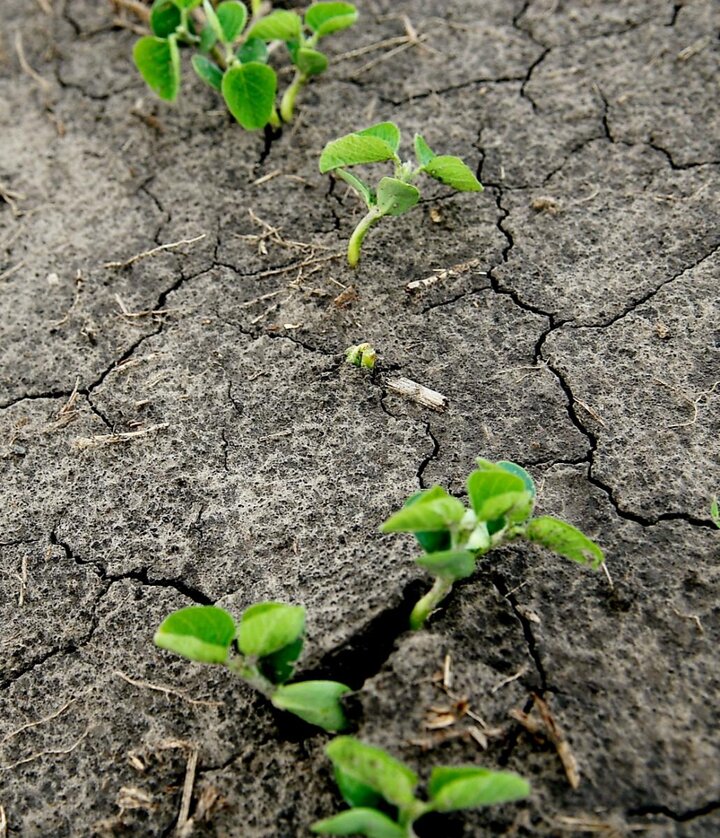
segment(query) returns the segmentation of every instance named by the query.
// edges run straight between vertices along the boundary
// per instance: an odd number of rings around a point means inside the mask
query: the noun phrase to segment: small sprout
[[[280,128],[280,117],[276,108],[278,78],[276,70],[268,65],[269,43],[284,42],[292,63],[296,69],[295,77],[282,98],[280,109],[284,121],[291,121],[298,92],[311,78],[324,72],[328,65],[328,58],[316,49],[319,39],[355,24],[358,14],[350,3],[316,2],[309,7],[303,20],[296,12],[282,9],[263,14],[260,0],[251,0],[251,16],[241,0],[224,0],[216,5],[210,0],[154,0],[150,13],[151,35],[141,38],[134,47],[133,59],[144,80],[157,95],[170,102],[176,101],[181,85],[180,46],[195,49],[191,64],[198,77],[222,95],[229,110],[242,127],[250,131],[262,129],[267,125]]]
[[[417,564],[431,574],[435,581],[429,592],[418,601],[411,614],[410,627],[418,630],[451,590],[455,582],[473,575],[477,559],[492,549],[518,538],[525,538],[577,563],[590,563],[595,570],[605,560],[601,549],[578,529],[563,521],[550,516],[532,517],[536,498],[536,490],[532,477],[521,467],[509,461],[492,462],[478,458],[478,468],[469,475],[467,485],[470,508],[438,486],[416,493],[407,500],[404,506],[382,525],[381,532],[412,532],[425,553],[416,560]]]
[[[351,808],[335,816],[316,822],[311,828],[314,833],[329,835],[362,835],[368,838],[413,838],[413,826],[418,819],[431,812],[449,812],[517,801],[529,796],[529,783],[515,773],[504,771],[497,772],[474,766],[440,766],[432,770],[428,786],[428,800],[419,799],[415,792],[419,779],[413,771],[381,749],[361,742],[353,737],[343,736],[334,739],[325,749],[333,764],[337,783],[343,797]]]
[[[192,606],[175,611],[164,620],[153,638],[156,645],[194,661],[223,665],[269,699],[276,708],[293,713],[309,723],[331,732],[341,731],[348,726],[340,698],[351,690],[346,685],[332,681],[301,681],[288,684],[302,650],[305,625],[305,611],[303,607],[274,602],[263,602],[251,606],[244,611],[238,627],[228,612],[215,606]]]
[[[353,268],[359,263],[362,244],[369,229],[384,217],[403,215],[419,202],[422,194],[413,183],[422,173],[460,191],[482,192],[483,187],[468,166],[458,157],[435,154],[421,135],[416,134],[414,139],[415,153],[418,165],[402,161],[398,155],[401,138],[400,131],[394,123],[384,122],[334,140],[326,145],[321,155],[319,166],[321,173],[333,172],[355,190],[367,206],[368,211],[357,226],[351,237],[348,248],[348,263]],[[395,176],[382,178],[374,189],[350,171],[349,166],[393,162]]]
[[[720,509],[717,498],[713,498],[710,509],[711,518],[717,527],[720,528]]]
[[[328,59],[325,54],[317,49],[319,41],[329,35],[353,26],[358,18],[358,12],[353,4],[345,2],[315,2],[306,11],[303,24],[294,38],[284,38],[292,61],[296,69],[295,74],[281,101],[280,112],[283,120],[288,123],[292,121],[297,96],[299,92],[309,81],[312,77],[322,74],[328,67]],[[309,35],[305,36],[305,31],[309,31]]]
[[[358,345],[349,347],[345,354],[347,362],[355,366],[372,370],[375,366],[377,361],[377,355],[373,346],[369,343],[362,343]]]

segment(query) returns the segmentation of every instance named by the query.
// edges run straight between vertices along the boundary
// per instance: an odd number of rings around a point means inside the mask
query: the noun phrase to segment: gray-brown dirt
[[[404,35],[404,14],[424,40],[391,56],[380,50],[341,60],[304,94],[297,124],[270,143],[233,125],[219,100],[185,69],[183,97],[175,108],[152,99],[130,64],[133,34],[114,25],[112,8],[101,0],[3,0],[0,62],[0,835],[23,836],[172,835],[189,755],[197,750],[192,835],[258,838],[306,836],[309,823],[341,806],[322,751],[326,738],[281,718],[224,672],[185,663],[152,647],[152,633],[169,610],[194,602],[221,604],[236,613],[261,598],[305,603],[310,616],[303,670],[347,679],[357,688],[358,735],[389,748],[426,776],[432,764],[462,762],[511,767],[532,780],[529,802],[426,824],[424,835],[640,835],[706,838],[720,834],[718,624],[720,533],[709,520],[711,495],[720,492],[720,6],[712,0],[371,0],[361,1],[362,22],[333,41],[334,54]],[[603,544],[612,580],[522,545],[488,557],[420,635],[401,632],[402,615],[426,581],[415,568],[410,538],[379,536],[377,526],[416,488],[439,482],[459,493],[477,455],[517,460],[537,477],[542,511],[563,516]],[[361,209],[354,197],[316,172],[319,151],[333,137],[387,117],[476,167],[487,188],[482,196],[451,195],[434,185],[417,211],[373,230],[356,274],[338,258]],[[450,655],[455,687],[492,731],[485,750],[473,738],[436,736],[424,726],[429,708],[449,702],[431,679]],[[525,706],[532,691],[541,692],[564,730],[583,777],[578,791],[570,789],[553,746],[529,736],[508,714]],[[391,371],[444,393],[450,405],[443,415],[393,396],[384,384]],[[371,378],[341,362],[344,348],[363,339],[375,343],[386,371]],[[103,267],[164,243],[205,236],[120,269]],[[411,295],[405,284],[469,261],[472,266]],[[358,296],[343,306],[333,301],[350,284]]]

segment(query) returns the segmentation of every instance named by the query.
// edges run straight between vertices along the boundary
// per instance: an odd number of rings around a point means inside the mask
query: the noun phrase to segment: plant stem
[[[270,126],[275,129],[279,129],[282,127],[282,123],[278,115],[276,108],[274,107],[271,115],[269,121]]]
[[[175,33],[183,42],[190,44],[198,44],[201,38],[191,33],[189,29],[189,11],[186,9],[180,9],[180,13],[181,17],[180,24],[176,29]]]
[[[417,602],[410,616],[410,626],[411,630],[417,630],[422,628],[426,620],[444,598],[448,595],[452,588],[452,581],[437,577],[430,591]]]
[[[271,698],[276,689],[275,685],[262,675],[255,665],[242,658],[236,658],[226,663],[227,668],[267,698]]]
[[[281,117],[285,123],[290,123],[293,118],[296,98],[298,93],[307,81],[307,77],[297,70],[292,82],[283,95],[280,108]]]
[[[352,234],[348,247],[348,264],[354,269],[360,261],[360,253],[363,241],[368,230],[383,217],[381,212],[376,207],[372,207],[359,223]]]

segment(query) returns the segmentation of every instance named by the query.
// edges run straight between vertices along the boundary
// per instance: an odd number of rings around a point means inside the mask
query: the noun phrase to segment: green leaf
[[[176,31],[181,22],[181,15],[179,9],[172,0],[155,0],[150,10],[150,27],[154,35],[163,39]]]
[[[526,508],[529,495],[525,488],[524,480],[519,476],[500,468],[495,468],[487,470],[477,470],[468,475],[467,486],[471,504],[479,521],[491,522],[506,514],[515,506]]]
[[[273,705],[280,709],[293,713],[307,722],[331,732],[341,731],[347,727],[347,722],[340,698],[351,691],[349,687],[341,683],[330,681],[304,681],[278,687],[271,698]]]
[[[306,76],[310,77],[322,74],[327,69],[328,63],[328,59],[326,55],[319,51],[306,47],[302,47],[298,49],[294,62],[300,71]]]
[[[248,16],[248,12],[246,6],[238,0],[226,0],[217,6],[216,13],[222,32],[221,40],[226,44],[231,45],[238,37],[242,32],[246,24]]]
[[[334,772],[336,782],[343,798],[352,808],[359,807],[379,808],[382,805],[383,797],[373,789],[352,777],[348,775],[335,765]]]
[[[170,35],[167,39],[150,36],[141,37],[136,43],[133,50],[133,59],[141,75],[150,88],[161,98],[168,101],[174,101],[178,94],[180,86],[180,58],[175,35]]]
[[[352,4],[343,2],[318,2],[309,7],[305,15],[305,23],[320,39],[332,33],[351,27],[357,21],[358,15],[356,8]]]
[[[418,163],[422,166],[426,166],[431,161],[437,157],[425,140],[420,134],[416,134],[414,138],[414,144],[415,152]]]
[[[471,170],[463,161],[455,156],[436,156],[422,167],[423,171],[430,176],[459,191],[483,191],[483,187]]]
[[[579,563],[585,563],[590,562],[594,570],[600,566],[604,560],[603,552],[598,545],[573,526],[552,516],[542,516],[531,520],[525,531],[525,535],[529,540],[542,545],[556,553]]]
[[[530,784],[517,774],[510,772],[498,772],[472,766],[458,766],[456,767],[437,767],[432,770],[428,791],[435,810],[445,812],[480,807],[514,801],[527,797],[530,792]]]
[[[385,142],[397,154],[400,146],[401,138],[401,133],[397,126],[391,122],[381,122],[361,131],[355,133],[359,136],[366,136],[375,137]]]
[[[363,181],[351,173],[342,169],[337,169],[336,174],[358,192],[365,202],[369,209],[375,204],[375,195],[373,190]]]
[[[406,831],[384,814],[372,808],[355,808],[312,824],[310,828],[314,833],[329,835],[361,835],[367,838],[403,838],[407,835]]]
[[[384,533],[401,532],[423,533],[445,531],[465,517],[466,509],[462,502],[451,496],[440,487],[433,487],[432,490],[409,505],[405,506],[393,515],[381,526],[380,531]]]
[[[210,86],[219,91],[221,90],[223,74],[223,71],[213,62],[204,55],[196,54],[191,58],[191,63],[197,75]]]
[[[242,127],[251,131],[263,128],[270,120],[274,111],[277,86],[277,76],[273,69],[259,62],[251,62],[230,68],[224,75],[222,83],[222,93],[229,110]]]
[[[238,631],[238,646],[243,655],[259,657],[263,657],[273,654],[299,639],[303,635],[305,624],[305,609],[301,606],[293,606],[275,602],[262,602],[251,606],[244,611]]]
[[[415,537],[419,544],[427,553],[431,553],[449,549],[451,545],[451,537],[450,532],[446,530],[441,531],[427,532],[414,532]],[[444,497],[446,494],[445,490],[438,486],[436,486],[430,489],[418,492],[410,496],[405,502],[404,507],[409,506],[423,498],[429,500],[435,497]]]
[[[261,38],[248,38],[236,52],[236,57],[244,64],[252,62],[266,63],[268,59],[268,49],[266,44]]]
[[[200,52],[206,54],[210,53],[210,52],[217,42],[218,38],[212,26],[208,23],[203,28],[200,34],[200,41],[197,47]]]
[[[213,6],[210,0],[202,0],[203,4],[203,8],[207,21],[208,25],[214,34],[216,39],[224,43],[224,34],[219,19]]]
[[[258,20],[251,28],[248,33],[248,37],[256,37],[266,41],[278,40],[283,41],[299,40],[302,32],[302,20],[295,12],[284,10],[276,10]]]
[[[381,749],[365,744],[350,736],[341,736],[336,738],[326,746],[326,752],[336,768],[379,794],[390,803],[399,807],[408,806],[415,801],[414,792],[418,779],[414,772]]]
[[[154,642],[158,647],[167,649],[195,661],[210,663],[225,663],[236,629],[232,617],[223,609],[213,606],[190,606],[174,612],[165,619],[158,629],[154,637]]]
[[[363,136],[353,133],[328,143],[321,154],[319,166],[321,173],[326,173],[341,167],[380,162],[395,159],[396,155],[391,146],[381,139],[371,136]]]
[[[428,571],[434,576],[453,581],[469,577],[475,572],[475,556],[467,550],[446,550],[426,554],[417,558],[416,563]]]
[[[720,529],[720,509],[717,498],[713,498],[710,508],[711,517],[716,526]]]
[[[301,46],[300,41],[296,40],[284,42],[287,49],[293,64],[296,64],[298,59],[298,54]]]
[[[420,193],[417,188],[398,179],[389,177],[383,177],[377,187],[377,207],[384,215],[397,216],[401,215],[417,204],[420,199]]]
[[[504,470],[521,478],[525,486],[525,490],[531,494],[533,501],[536,497],[537,493],[534,481],[530,474],[522,467],[510,461],[500,461],[495,464],[495,466]]]
[[[172,0],[178,8],[190,11],[198,6],[202,3],[202,0]]]
[[[275,652],[260,659],[258,663],[262,674],[274,684],[282,684],[286,682],[292,677],[296,663],[301,654],[304,643],[304,638],[300,637],[291,643]]]

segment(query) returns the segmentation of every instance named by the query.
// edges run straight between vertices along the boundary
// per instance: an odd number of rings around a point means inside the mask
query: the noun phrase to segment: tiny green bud
[[[361,344],[349,347],[346,351],[346,361],[355,366],[373,370],[376,364],[377,356],[376,351],[372,345],[368,343],[361,343]]]

